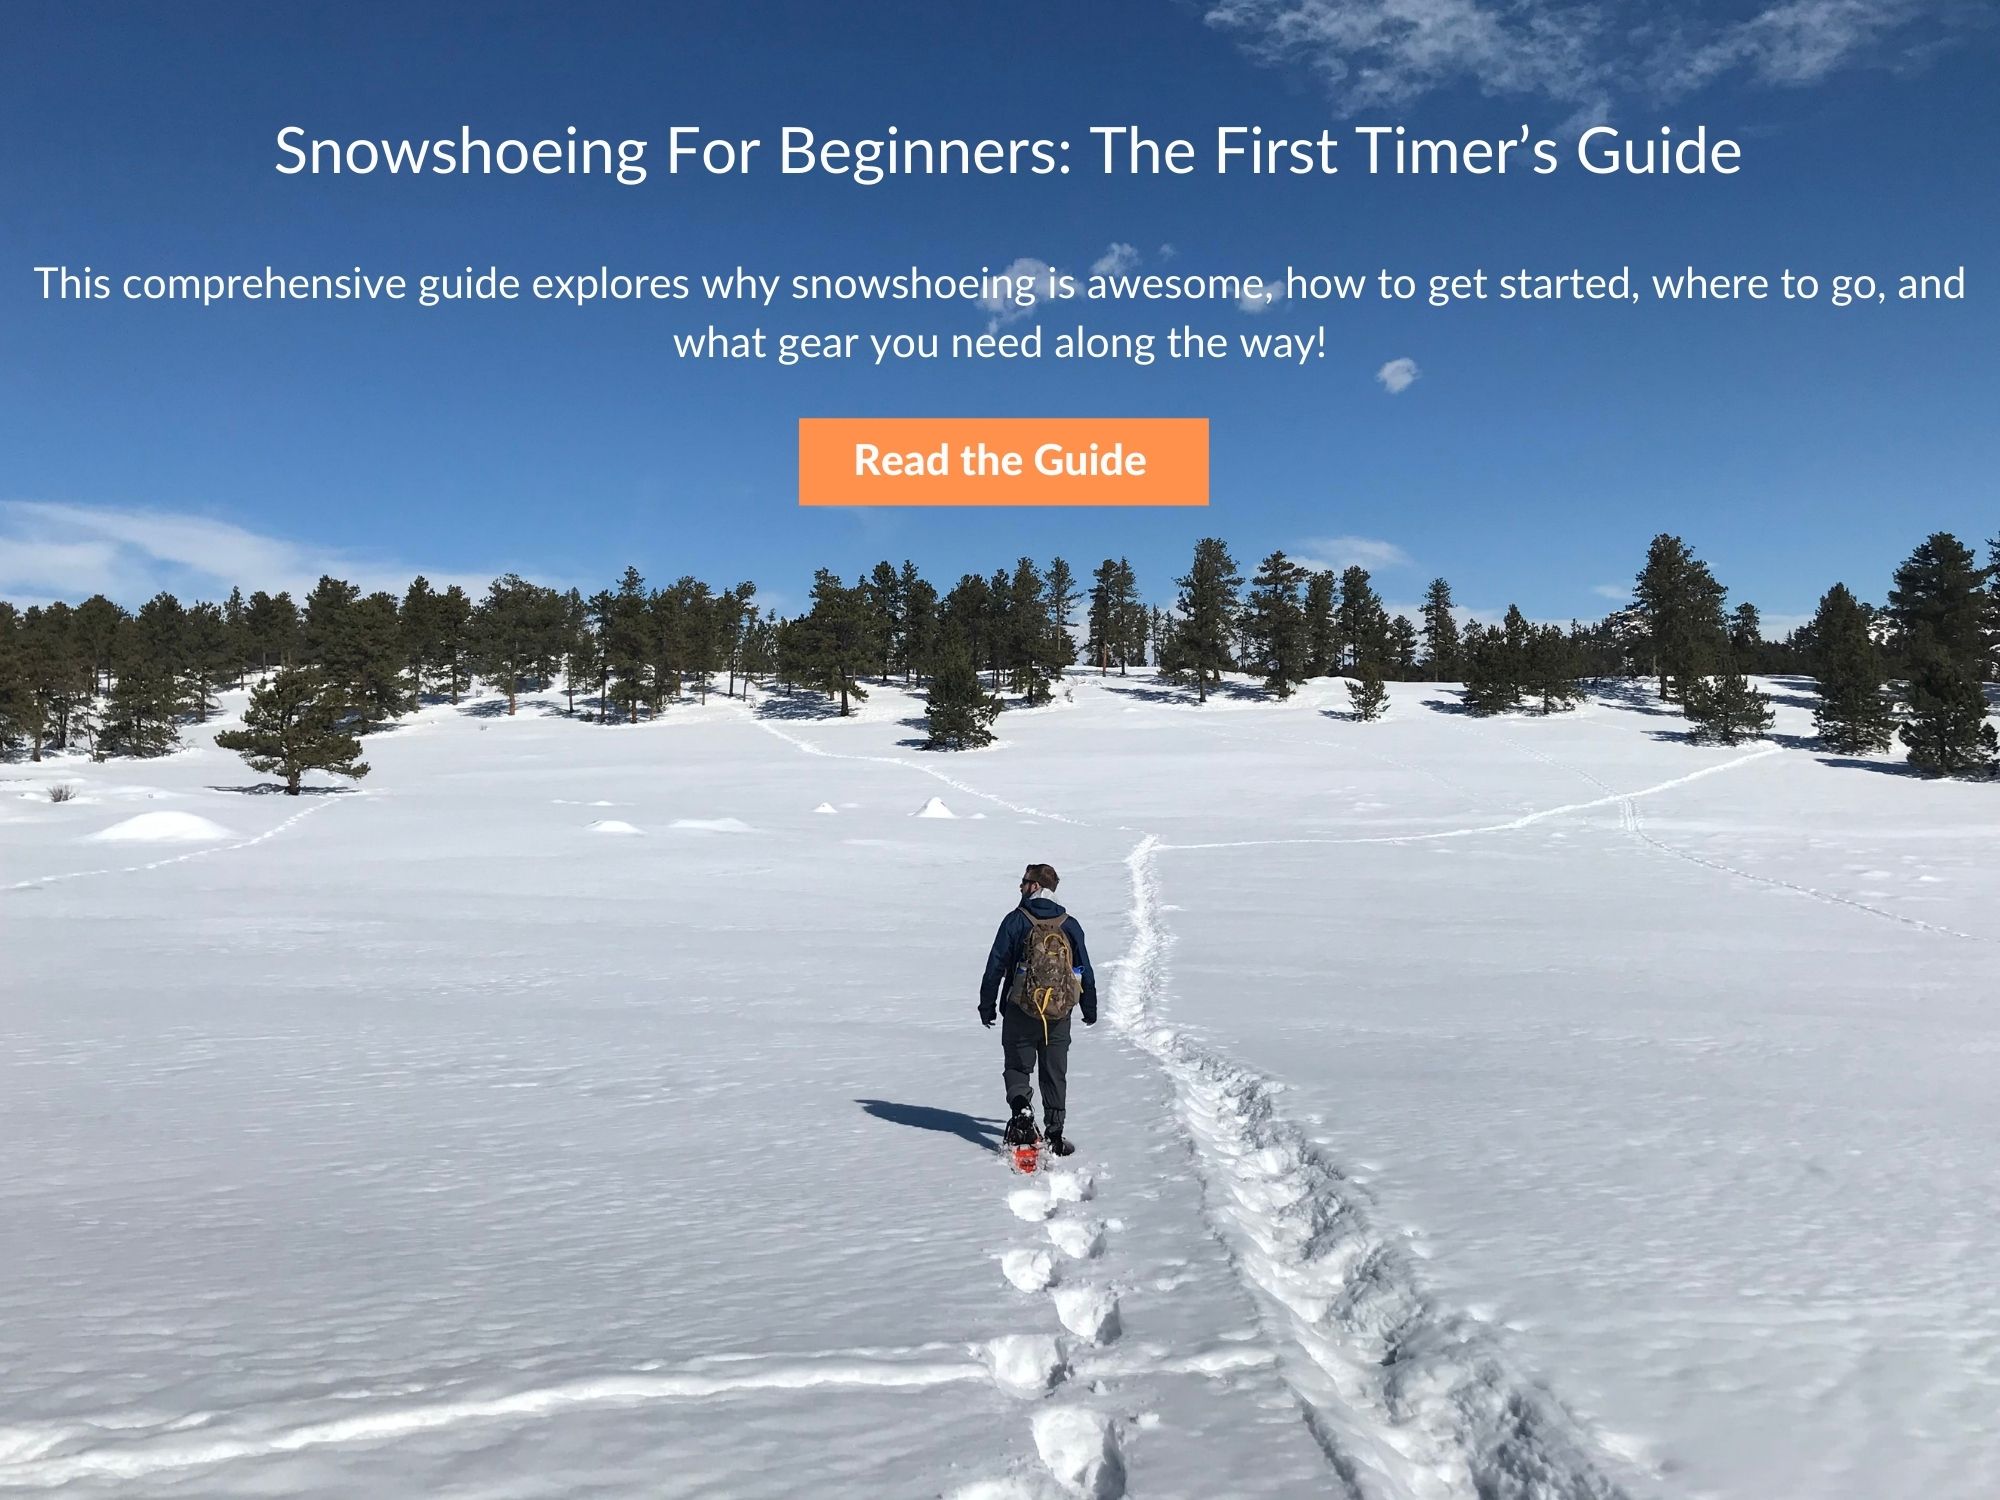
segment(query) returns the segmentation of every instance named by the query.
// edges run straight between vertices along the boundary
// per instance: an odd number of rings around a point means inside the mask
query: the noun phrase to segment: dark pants
[[[1031,1099],[1030,1069],[1039,1079],[1045,1127],[1050,1135],[1062,1132],[1066,1111],[1067,1065],[1071,1037],[1072,1017],[1047,1024],[1045,1041],[1044,1023],[1009,1003],[1000,1006],[1004,1067],[1003,1080],[1009,1105],[1016,1099]]]

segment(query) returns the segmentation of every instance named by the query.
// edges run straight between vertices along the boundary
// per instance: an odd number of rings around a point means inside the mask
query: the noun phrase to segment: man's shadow
[[[977,1117],[955,1111],[874,1099],[857,1099],[857,1103],[872,1117],[908,1127],[951,1134],[989,1152],[998,1150],[1002,1138],[1004,1122],[996,1119]]]

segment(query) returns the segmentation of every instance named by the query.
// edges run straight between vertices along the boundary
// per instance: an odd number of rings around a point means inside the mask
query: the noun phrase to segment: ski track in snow
[[[1130,853],[1132,946],[1113,983],[1107,1018],[1166,1074],[1205,1189],[1212,1224],[1278,1348],[1278,1365],[1328,1463],[1349,1494],[1364,1500],[1473,1496],[1491,1500],[1612,1500],[1625,1495],[1580,1427],[1552,1394],[1512,1369],[1491,1333],[1472,1317],[1440,1306],[1422,1287],[1407,1256],[1371,1221],[1362,1192],[1276,1110],[1270,1082],[1205,1050],[1153,1017],[1153,1001],[1166,982],[1169,938],[1160,923],[1155,858],[1169,848],[1150,835]]]
[[[1984,944],[2000,944],[2000,938],[1972,933],[1871,905],[1860,900],[1780,878],[1747,871],[1663,842],[1646,831],[1639,808],[1628,800],[1624,805],[1622,825],[1625,831],[1644,844],[1676,859],[1766,888],[1857,911],[1909,928],[1961,940]]]
[[[1340,846],[1409,844],[1461,838],[1519,830],[1545,821],[1651,796],[1784,752],[1779,746],[1769,746],[1737,758],[1703,767],[1687,774],[1628,793],[1611,792],[1602,797],[1535,811],[1512,819],[1459,828],[1405,834],[1346,837],[1304,837],[1201,842],[1159,846],[1174,851],[1190,851],[1298,845]]]
[[[1752,872],[1662,841],[1646,830],[1642,813],[1634,798],[1644,793],[1620,797],[1621,829],[1634,839],[1670,857],[1762,887],[1853,910],[1912,929],[1983,944],[2000,943],[2000,938],[1971,933],[1889,910],[1852,898],[1800,883]],[[1610,792],[1610,786],[1592,773],[1497,732],[1493,736],[1525,756]],[[1772,747],[1771,753],[1782,753],[1781,747]]]
[[[0,892],[31,890],[55,884],[112,875],[144,872],[218,854],[237,852],[266,842],[328,806],[336,799],[329,798],[305,807],[258,835],[231,843],[210,845],[172,856],[137,864],[47,875],[0,886]]]
[[[1019,814],[1079,827],[1093,826],[1082,820],[1011,801],[958,780],[932,767],[901,757],[836,752],[785,731],[763,719],[752,716],[752,720],[759,728],[809,755],[839,760],[899,767],[922,774],[956,790]]]
[[[65,1453],[56,1450],[105,1436],[105,1429],[82,1423],[0,1428],[0,1487],[46,1491],[67,1483],[94,1478],[130,1479],[334,1445],[391,1441],[462,1424],[541,1417],[580,1407],[646,1404],[718,1397],[747,1392],[823,1389],[911,1389],[993,1379],[993,1367],[956,1346],[936,1345],[908,1350],[857,1350],[802,1357],[723,1356],[675,1371],[637,1372],[588,1378],[513,1393],[409,1405],[353,1417],[230,1435],[179,1431],[107,1442]]]

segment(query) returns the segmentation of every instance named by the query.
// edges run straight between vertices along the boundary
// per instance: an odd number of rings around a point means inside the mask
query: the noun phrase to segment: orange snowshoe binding
[[[1017,1174],[1031,1174],[1038,1171],[1041,1165],[1042,1137],[1031,1114],[1024,1110],[1016,1112],[1007,1125],[1003,1138],[1003,1149],[1007,1152],[1010,1169]]]

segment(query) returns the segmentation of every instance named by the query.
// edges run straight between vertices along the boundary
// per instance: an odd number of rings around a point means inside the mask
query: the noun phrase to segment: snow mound
[[[1080,1285],[1055,1289],[1053,1299],[1059,1319],[1070,1332],[1096,1344],[1108,1343],[1117,1338],[1121,1330],[1118,1297],[1106,1288]]]
[[[1018,1396],[1039,1396],[1054,1388],[1067,1373],[1067,1365],[1059,1342],[1054,1336],[1034,1334],[1011,1334],[994,1338],[987,1343],[986,1351],[995,1382],[1005,1391]]]
[[[1047,1224],[1047,1234],[1057,1248],[1072,1259],[1092,1259],[1101,1252],[1103,1244],[1102,1232],[1103,1226],[1092,1220],[1061,1219]]]
[[[838,809],[829,802],[823,802],[813,809],[814,814],[831,815],[837,815]]]
[[[1037,1451],[1051,1474],[1072,1494],[1094,1500],[1118,1500],[1125,1492],[1125,1471],[1113,1423],[1104,1414],[1077,1407],[1059,1407],[1037,1413],[1031,1426]]]
[[[1050,1174],[1047,1185],[1051,1198],[1058,1202],[1078,1203],[1089,1200],[1094,1196],[1095,1186],[1094,1174],[1088,1169]]]
[[[97,841],[155,843],[180,843],[211,842],[235,837],[230,830],[208,819],[192,813],[173,811],[161,811],[136,815],[89,836]]]
[[[1055,1279],[1055,1262],[1050,1252],[1042,1249],[1017,1248],[1005,1252],[1001,1261],[1003,1273],[1009,1282],[1021,1291],[1034,1292],[1047,1289]]]
[[[1010,1192],[1007,1200],[1010,1210],[1019,1218],[1029,1222],[1038,1222],[1048,1219],[1055,1210],[1055,1205],[1046,1192],[1035,1188],[1022,1188]]]
[[[957,815],[938,797],[932,797],[914,816],[921,818],[942,819],[955,819]]]
[[[604,819],[595,821],[588,825],[588,831],[602,834],[623,835],[638,835],[643,831],[626,821],[614,819]]]
[[[751,826],[732,816],[714,819],[677,819],[670,826],[675,829],[733,834],[747,834],[755,831]]]

